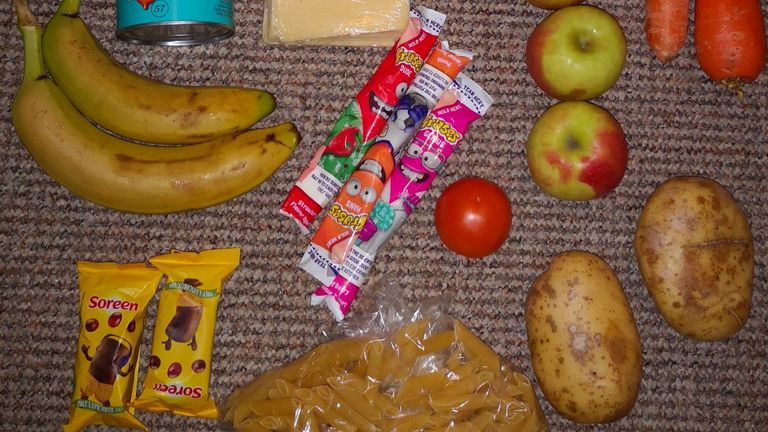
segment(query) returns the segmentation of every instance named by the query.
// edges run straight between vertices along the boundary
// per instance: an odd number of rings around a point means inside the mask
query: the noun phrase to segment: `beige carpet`
[[[434,1],[420,2],[450,14],[445,34],[454,46],[473,50],[479,55],[468,72],[497,99],[488,116],[476,124],[412,218],[380,257],[373,278],[386,274],[398,276],[412,299],[447,293],[452,299],[452,312],[533,379],[524,326],[523,304],[527,288],[555,253],[570,249],[586,249],[604,257],[621,279],[639,326],[645,364],[641,391],[633,411],[621,421],[607,426],[579,426],[558,416],[538,392],[552,431],[768,431],[768,320],[765,246],[768,234],[768,72],[746,89],[742,99],[706,79],[694,60],[691,37],[679,59],[662,66],[653,59],[644,41],[642,2],[592,2],[618,16],[630,44],[627,66],[615,88],[595,101],[612,112],[623,124],[631,147],[628,174],[614,193],[601,200],[578,203],[559,202],[541,193],[528,176],[524,150],[525,139],[536,118],[552,103],[531,81],[523,60],[526,37],[545,13],[520,0]],[[226,286],[220,305],[212,373],[212,394],[222,403],[231,392],[263,371],[282,364],[321,342],[334,325],[326,310],[308,307],[307,296],[316,284],[296,265],[308,242],[277,210],[284,195],[349,99],[372,72],[387,50],[266,46],[260,40],[262,1],[235,1],[237,36],[221,43],[190,48],[132,46],[115,40],[115,1],[85,0],[82,15],[109,51],[137,73],[176,83],[245,85],[269,88],[278,98],[278,110],[264,121],[265,126],[288,120],[296,122],[305,140],[292,158],[267,184],[237,199],[207,210],[164,216],[124,214],[95,206],[69,193],[38,168],[16,136],[10,121],[10,106],[22,72],[22,47],[8,0],[0,8],[0,68],[0,173],[0,426],[3,431],[57,430],[67,421],[78,330],[76,260],[134,262],[174,248],[188,250],[242,246],[242,263]],[[640,277],[632,248],[634,228],[646,197],[667,177],[682,174],[707,176],[725,185],[742,205],[753,228],[756,261],[754,307],[745,328],[731,340],[715,343],[695,343],[676,334],[660,317]],[[510,239],[498,253],[481,261],[464,260],[443,248],[431,225],[436,195],[451,182],[468,175],[484,176],[501,184],[513,203],[514,225]],[[217,430],[217,423],[164,414],[137,414],[153,430]],[[34,11],[46,20],[53,12],[56,1],[29,0]],[[144,347],[149,347],[152,325],[144,334]]]

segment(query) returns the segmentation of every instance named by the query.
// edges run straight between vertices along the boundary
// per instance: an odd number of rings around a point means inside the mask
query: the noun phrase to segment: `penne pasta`
[[[382,418],[392,418],[398,415],[400,411],[389,397],[379,392],[378,388],[374,387],[371,387],[363,393],[369,401],[381,412]]]
[[[392,432],[415,431],[422,429],[429,419],[431,415],[429,412],[424,412],[402,416],[392,419],[387,420],[382,423],[381,432]]]
[[[481,366],[481,358],[474,358],[452,370],[453,373],[458,380],[462,380],[472,376],[478,373],[478,370]]]
[[[317,390],[318,395],[329,403],[330,409],[336,411],[339,415],[361,431],[366,432],[376,432],[376,427],[366,419],[362,414],[357,411],[349,404],[337,395],[330,386],[319,386]]]
[[[265,416],[260,420],[259,424],[264,427],[272,431],[289,430],[294,430],[293,424],[292,417],[286,416]]]
[[[523,432],[546,431],[546,424],[531,383],[525,375],[502,363],[500,357],[458,320],[453,320],[453,329],[429,335],[432,323],[426,319],[421,319],[398,328],[389,338],[375,339],[360,337],[336,340],[321,345],[284,367],[264,374],[248,385],[235,392],[227,403],[224,418],[232,423],[237,431],[350,432],[450,432],[510,431]]]
[[[356,429],[349,420],[343,418],[334,408],[329,401],[318,394],[317,388],[312,389],[314,404],[316,408],[316,414],[318,418],[328,425],[343,432],[355,432]]]
[[[257,416],[251,411],[248,400],[236,406],[232,411],[233,413],[233,417],[232,421],[235,426],[246,424],[250,424],[252,420]]]
[[[305,432],[319,432],[320,430],[318,421],[315,416],[312,408],[307,406],[302,406],[299,413],[298,424],[298,431]]]
[[[455,332],[451,330],[447,330],[437,334],[430,337],[425,340],[423,346],[424,350],[424,354],[429,354],[444,350],[450,348],[453,343],[455,342],[456,338]]]
[[[382,419],[381,411],[374,406],[366,397],[364,393],[365,389],[351,385],[347,385],[342,376],[329,378],[328,383],[331,387],[339,396],[342,399],[368,420],[374,422]]]
[[[306,355],[299,358],[284,369],[280,377],[288,381],[295,382],[299,381],[303,377],[312,376],[329,370],[335,366],[344,365],[354,360],[359,359],[362,355],[366,340],[359,338],[347,338],[328,342],[316,348]]]
[[[441,398],[435,397],[431,399],[430,404],[436,412],[464,412],[479,409],[488,409],[493,407],[497,407],[500,402],[499,398],[491,394],[491,395],[471,393],[460,395],[449,395]]]
[[[258,416],[271,416],[292,415],[300,406],[299,400],[292,398],[283,398],[281,399],[265,399],[251,402],[249,405],[250,411]]]
[[[457,339],[469,352],[473,357],[480,358],[482,364],[488,367],[492,372],[498,376],[500,372],[500,359],[496,353],[480,339],[471,332],[464,324],[457,320],[454,320],[454,329]]]
[[[454,351],[453,350],[446,361],[446,365],[450,370],[455,371],[464,363],[464,356],[463,352],[462,347],[458,346]]]
[[[446,375],[446,371],[442,370],[422,375],[412,376],[406,379],[401,385],[394,400],[396,404],[415,398],[431,391],[444,385],[447,380]]]
[[[227,405],[228,405],[227,412],[224,417],[225,420],[230,421],[234,419],[234,413],[238,405],[254,400],[267,398],[269,389],[274,385],[274,380],[279,376],[280,370],[274,370],[264,373],[255,380],[246,386],[240,389],[229,398]]]
[[[452,381],[446,386],[435,392],[434,396],[439,398],[471,393],[477,393],[483,388],[489,387],[491,382],[494,380],[494,375],[489,371],[482,371],[475,374],[471,374],[459,380]]]
[[[495,421],[495,414],[490,411],[480,411],[473,416],[469,421],[479,429],[484,430]]]
[[[367,368],[366,372],[367,376],[378,382],[385,380],[383,365],[384,341],[380,340],[374,340],[367,343],[364,352],[367,363]]]
[[[247,420],[238,424],[235,424],[235,430],[238,432],[269,432],[269,430],[261,425],[256,421],[251,419],[247,419]]]
[[[275,379],[275,387],[278,392],[284,397],[294,396],[294,392],[298,387],[294,384],[290,382],[286,381],[282,379]]]
[[[425,334],[428,327],[428,321],[424,318],[406,325],[402,327],[393,335],[392,339],[394,346],[398,353],[401,360],[407,364],[411,363],[419,355],[423,354],[424,350],[424,344]]]

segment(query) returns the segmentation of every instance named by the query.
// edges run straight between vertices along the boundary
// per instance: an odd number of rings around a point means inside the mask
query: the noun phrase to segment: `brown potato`
[[[635,252],[641,273],[649,292],[665,320],[679,333],[697,340],[708,341],[725,339],[737,333],[743,326],[750,312],[754,261],[752,237],[747,219],[738,204],[727,190],[713,180],[697,177],[674,177],[662,183],[649,198],[640,216],[635,237]]]
[[[581,423],[605,423],[615,421],[625,416],[633,407],[639,390],[642,374],[642,350],[636,323],[619,281],[608,264],[596,255],[581,251],[568,251],[555,256],[546,271],[535,280],[527,296],[525,313],[528,341],[534,371],[544,395],[557,412],[570,420]]]

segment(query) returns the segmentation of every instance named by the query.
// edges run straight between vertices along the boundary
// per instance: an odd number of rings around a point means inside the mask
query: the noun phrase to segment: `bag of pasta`
[[[547,425],[531,384],[527,377],[501,358],[462,323],[446,314],[444,305],[438,298],[411,308],[401,298],[396,283],[381,283],[363,302],[373,305],[370,312],[341,324],[338,337],[317,347],[289,364],[266,372],[232,394],[223,411],[224,420],[232,424],[237,431],[261,431],[284,430],[307,432],[322,431],[381,431],[386,432],[447,431],[547,431]]]

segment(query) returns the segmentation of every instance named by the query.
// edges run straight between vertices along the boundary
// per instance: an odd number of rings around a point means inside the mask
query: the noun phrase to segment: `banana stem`
[[[60,5],[55,14],[64,15],[78,15],[79,11],[81,0],[62,0]]]
[[[29,8],[26,0],[13,0],[18,22],[18,26],[22,36],[24,51],[24,81],[35,80],[46,74],[41,47],[42,39],[42,27],[37,22],[36,18]]]
[[[28,5],[27,0],[13,0],[13,4],[14,8],[17,18],[17,25],[19,29],[21,29],[26,26],[35,26],[38,24],[35,16],[32,12]]]

